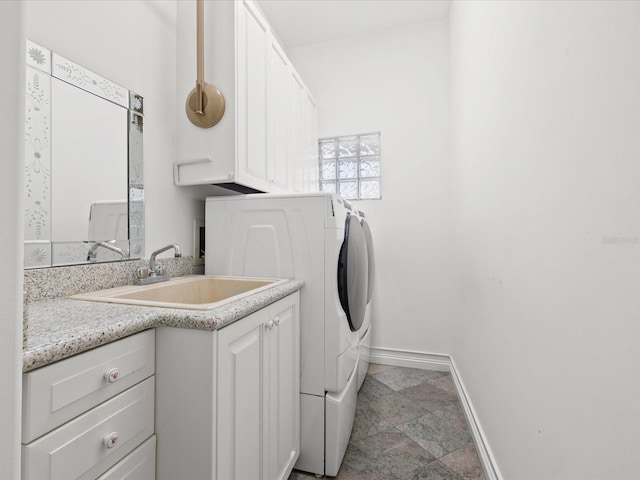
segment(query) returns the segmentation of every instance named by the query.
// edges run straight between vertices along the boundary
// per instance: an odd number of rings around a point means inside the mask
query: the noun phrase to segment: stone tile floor
[[[337,480],[484,480],[482,468],[450,373],[371,364],[363,386],[359,393],[356,416],[351,437]],[[317,477],[294,470],[288,480],[309,480]]]

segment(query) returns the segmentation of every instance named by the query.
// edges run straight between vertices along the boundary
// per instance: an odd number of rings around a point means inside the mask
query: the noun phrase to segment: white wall
[[[637,479],[640,462],[637,449],[640,426],[640,295],[640,55],[640,3],[619,1],[551,2],[469,2],[454,3],[451,15],[453,149],[457,228],[457,258],[453,355],[505,479]]]
[[[3,256],[0,272],[0,386],[0,425],[2,432],[0,436],[0,476],[7,478],[20,478],[20,412],[22,357],[22,226],[21,205],[23,164],[22,153],[23,116],[21,110],[25,107],[21,100],[24,94],[23,83],[21,47],[21,13],[20,2],[3,0],[0,4],[0,56],[2,67],[0,78],[0,163],[0,242]]]
[[[184,255],[193,255],[193,219],[204,218],[204,197],[209,187],[193,188],[178,188],[173,185],[172,168],[175,157],[175,128],[178,112],[176,94],[176,0],[85,1],[29,0],[25,2],[26,37],[48,48],[143,96],[145,101],[144,147],[145,166],[146,256],[152,251],[169,243],[180,243]]]
[[[449,353],[450,347],[452,225],[450,207],[449,117],[449,53],[447,20],[442,20],[350,39],[310,45],[289,51],[292,61],[314,95],[318,106],[318,131],[320,137],[381,131],[383,200],[356,202],[370,219],[376,251],[377,273],[373,317],[373,346],[436,353]]]

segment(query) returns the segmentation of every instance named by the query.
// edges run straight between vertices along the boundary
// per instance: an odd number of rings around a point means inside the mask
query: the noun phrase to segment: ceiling
[[[262,10],[276,31],[285,48],[290,49],[305,45],[367,34],[445,17],[449,14],[450,0],[256,0]]]

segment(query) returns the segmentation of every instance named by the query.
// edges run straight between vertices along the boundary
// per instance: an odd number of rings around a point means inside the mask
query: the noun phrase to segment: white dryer
[[[301,349],[301,453],[295,468],[321,475],[336,476],[350,438],[355,413],[358,385],[358,352],[361,328],[366,316],[368,273],[366,238],[362,225],[349,203],[332,194],[322,193],[301,194],[260,194],[206,198],[206,274],[293,278],[304,281],[305,285],[301,291]]]
[[[366,377],[370,361],[371,351],[371,337],[372,333],[371,316],[373,291],[375,280],[375,257],[372,233],[365,214],[361,209],[355,212],[359,219],[365,235],[367,251],[368,267],[367,302],[364,321],[360,329],[358,348],[359,352],[358,373],[358,391],[361,388]]]

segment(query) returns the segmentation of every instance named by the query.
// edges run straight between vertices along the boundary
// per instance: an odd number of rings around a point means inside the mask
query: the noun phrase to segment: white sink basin
[[[177,278],[164,282],[143,286],[127,286],[74,295],[68,298],[92,301],[156,307],[202,310],[210,310],[225,304],[274,287],[289,281],[284,279],[212,276],[196,275]]]

